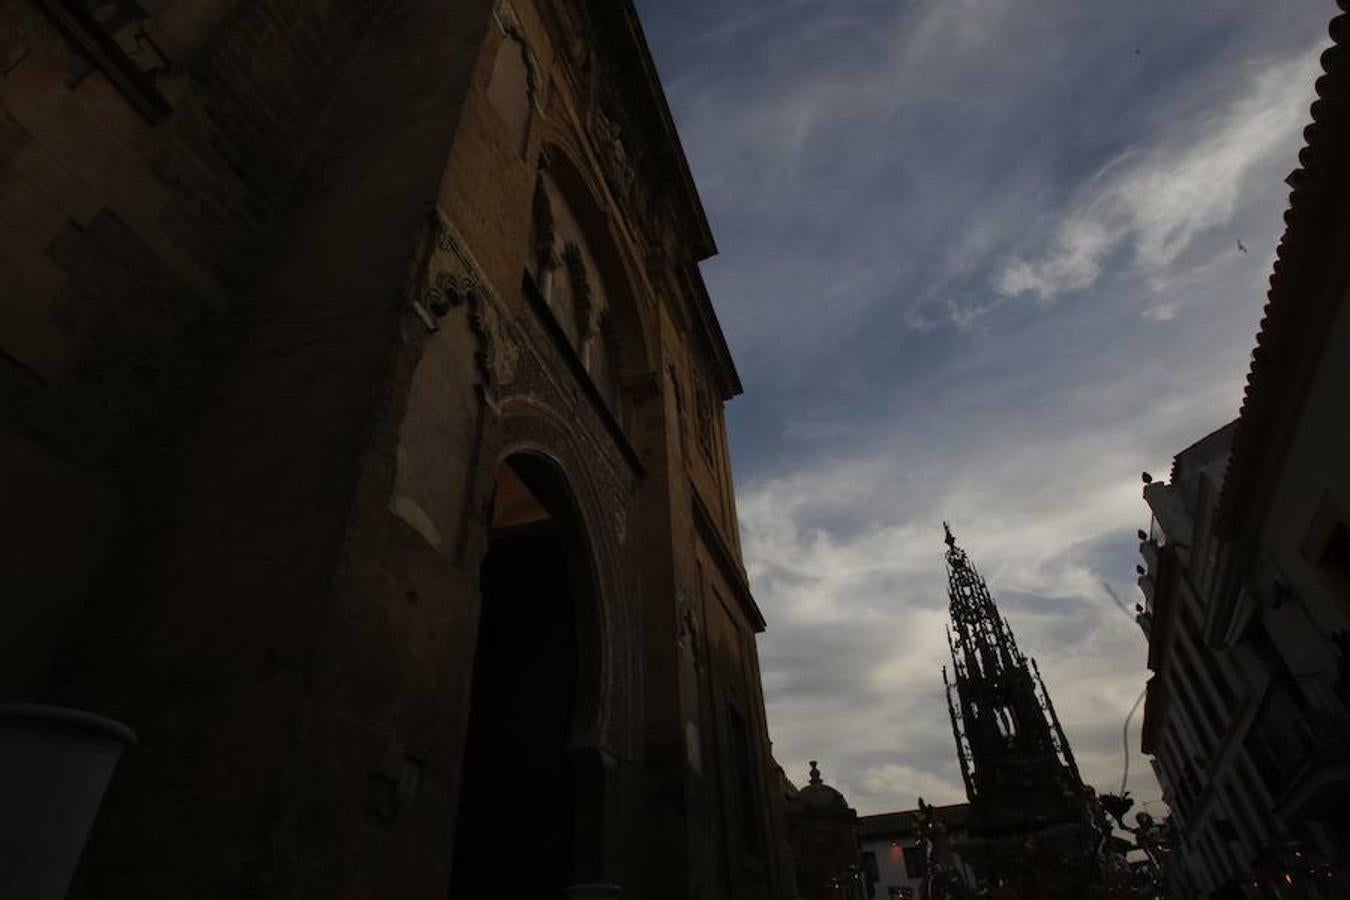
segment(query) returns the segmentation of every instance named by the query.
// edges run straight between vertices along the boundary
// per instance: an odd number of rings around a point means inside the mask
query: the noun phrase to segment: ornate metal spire
[[[957,545],[949,527],[945,522],[949,584],[949,608],[952,625],[956,633],[954,646],[962,651],[962,659],[956,659],[958,672],[993,678],[1026,662],[1018,649],[1011,630],[999,613],[986,584],[964,550]]]
[[[1034,666],[1019,649],[1009,624],[1000,614],[987,585],[964,549],[958,546],[949,526],[944,523],[948,577],[950,624],[947,635],[952,658],[951,678],[943,671],[952,726],[968,797],[974,804],[997,804],[1003,796],[1009,806],[1025,802],[1028,784],[1043,792],[1049,805],[1058,797],[1081,790],[1081,782],[1067,741]]]

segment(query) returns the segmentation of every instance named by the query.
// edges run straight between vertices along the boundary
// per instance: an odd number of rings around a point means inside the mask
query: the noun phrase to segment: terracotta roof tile
[[[1328,280],[1346,263],[1344,247],[1350,214],[1350,61],[1350,15],[1342,13],[1332,20],[1328,30],[1334,44],[1321,55],[1322,74],[1315,83],[1317,98],[1310,107],[1312,122],[1303,131],[1305,143],[1298,156],[1300,167],[1285,179],[1291,190],[1284,219],[1287,227],[1279,243],[1245,390],[1230,463],[1219,502],[1216,528],[1227,538],[1241,537],[1259,518],[1317,364],[1325,337],[1344,297],[1344,281]],[[1350,0],[1336,0],[1342,11],[1350,11]]]

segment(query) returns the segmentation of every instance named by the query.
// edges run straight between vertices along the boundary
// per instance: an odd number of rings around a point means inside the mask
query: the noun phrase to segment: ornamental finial
[[[954,547],[956,542],[948,523],[944,521],[943,525],[945,533],[945,543],[950,547]]]
[[[813,785],[818,785],[822,783],[822,780],[817,761],[813,760],[810,763],[809,783]]]

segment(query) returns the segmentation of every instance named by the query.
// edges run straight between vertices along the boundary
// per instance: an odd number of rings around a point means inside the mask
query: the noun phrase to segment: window
[[[1244,831],[1254,841],[1258,840],[1261,834],[1261,820],[1255,812],[1252,799],[1239,789],[1235,782],[1231,781],[1224,786],[1224,792],[1230,809],[1234,815],[1240,817],[1244,825]]]
[[[1005,740],[1010,741],[1015,737],[1017,732],[1014,713],[1007,705],[1001,705],[995,708],[995,719],[1001,735]]]
[[[910,878],[923,878],[926,873],[926,852],[922,844],[917,844],[903,848],[903,853],[906,872]]]
[[[1258,813],[1258,818],[1263,821],[1269,822],[1271,817],[1269,807],[1263,795],[1259,792],[1254,780],[1250,766],[1246,760],[1239,758],[1234,767],[1242,787],[1242,793],[1254,806]]]
[[[1333,528],[1320,556],[1319,563],[1327,569],[1345,579],[1350,579],[1350,530],[1344,522],[1338,522]]]
[[[713,439],[713,413],[714,407],[711,390],[700,379],[695,394],[698,442],[705,459],[709,466],[715,466],[714,458],[715,454]]]
[[[1226,674],[1221,668],[1217,658],[1217,652],[1210,649],[1204,645],[1197,634],[1192,639],[1202,666],[1219,695],[1222,708],[1229,717],[1238,706],[1234,690]]]
[[[562,258],[566,271],[570,302],[570,315],[561,316],[563,326],[571,338],[577,351],[585,362],[594,322],[594,298],[585,255],[577,243],[569,241],[563,247]]]
[[[1350,603],[1350,527],[1339,503],[1328,493],[1324,493],[1301,544],[1301,550],[1304,557],[1314,564],[1323,578],[1345,603]]]
[[[1206,652],[1203,648],[1197,652],[1185,641],[1178,641],[1177,646],[1179,651],[1178,656],[1186,681],[1184,687],[1193,688],[1199,704],[1214,735],[1222,737],[1224,731],[1224,723],[1203,683],[1198,676],[1192,657]]]
[[[614,419],[622,426],[623,408],[621,389],[622,371],[620,324],[609,302],[603,270],[596,256],[596,244],[590,241],[580,219],[584,215],[570,201],[553,174],[562,168],[562,159],[554,154],[540,171],[533,196],[531,251],[527,259],[525,282],[551,314],[552,322],[560,331]]]
[[[1204,728],[1189,683],[1185,677],[1173,678],[1173,683],[1177,689],[1176,695],[1180,698],[1185,715],[1183,718],[1206,752],[1211,752],[1213,748],[1213,739]]]
[[[736,783],[738,813],[745,850],[751,854],[758,856],[761,850],[758,819],[756,815],[757,805],[755,801],[752,758],[748,732],[743,718],[734,708],[728,707],[730,750],[732,758],[733,777]]]

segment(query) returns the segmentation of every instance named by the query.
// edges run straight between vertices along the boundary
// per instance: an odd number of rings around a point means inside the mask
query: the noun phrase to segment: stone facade
[[[774,791],[754,635],[765,627],[743,574],[722,405],[741,388],[697,267],[715,249],[632,7],[562,2],[175,0],[153,5],[3,0],[0,15],[0,260],[8,280],[0,316],[0,463],[4,468],[6,542],[0,681],[5,696],[94,710],[132,725],[142,739],[116,776],[75,886],[74,897],[445,897],[451,881],[452,846],[475,822],[457,821],[473,708],[484,560],[512,520],[505,498],[518,480],[565,540],[573,629],[565,748],[572,846],[536,886],[619,885],[625,897],[784,897],[782,799]],[[521,678],[542,672],[522,653]]]

